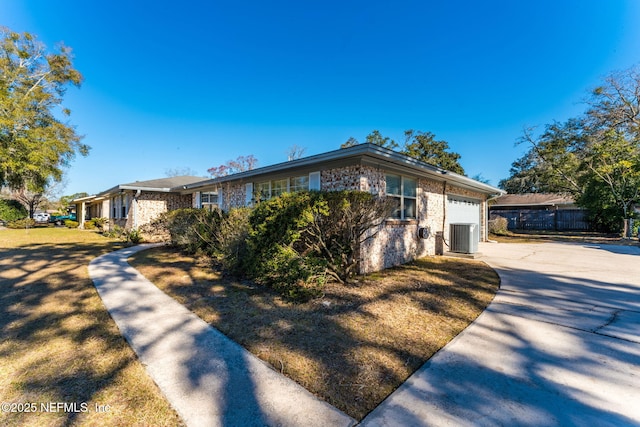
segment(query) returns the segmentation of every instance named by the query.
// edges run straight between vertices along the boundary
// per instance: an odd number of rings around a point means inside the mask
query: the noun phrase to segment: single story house
[[[381,230],[374,239],[367,241],[361,251],[360,272],[367,273],[407,262],[418,257],[436,254],[436,232],[442,232],[445,244],[449,243],[449,225],[456,223],[476,223],[480,231],[475,238],[482,241],[487,240],[488,226],[488,199],[504,194],[503,190],[452,172],[447,171],[374,144],[360,144],[354,146],[217,178],[186,184],[180,192],[186,196],[193,195],[193,206],[200,206],[202,198],[216,193],[218,206],[223,210],[237,207],[254,205],[257,200],[269,199],[285,192],[304,190],[358,190],[395,198],[398,208],[381,226]]]
[[[95,195],[76,199],[71,203],[75,204],[79,226],[83,228],[85,221],[97,217],[104,217],[109,219],[110,226],[117,225],[126,229],[136,228],[148,223],[162,213],[167,211],[194,206],[194,195],[182,193],[184,186],[202,181],[204,177],[186,176],[178,176],[144,181],[138,181],[131,183],[118,185]]]
[[[570,195],[555,193],[527,193],[523,194],[506,194],[496,199],[490,206],[490,218],[502,217],[508,219],[508,230],[546,230],[567,231],[572,230],[577,231],[590,229],[590,225],[587,219],[587,211],[576,205],[575,200]]]

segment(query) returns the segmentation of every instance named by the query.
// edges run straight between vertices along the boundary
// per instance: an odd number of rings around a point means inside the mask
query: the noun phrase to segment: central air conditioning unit
[[[470,254],[476,253],[478,249],[479,233],[479,224],[461,223],[456,223],[454,224],[450,224],[450,252]]]

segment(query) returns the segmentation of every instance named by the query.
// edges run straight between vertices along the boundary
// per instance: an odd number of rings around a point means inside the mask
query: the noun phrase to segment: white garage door
[[[445,230],[445,235],[448,235],[449,229],[449,224],[458,223],[472,223],[480,225],[480,218],[481,200],[468,198],[455,195],[448,195],[446,217],[447,215],[447,226]]]

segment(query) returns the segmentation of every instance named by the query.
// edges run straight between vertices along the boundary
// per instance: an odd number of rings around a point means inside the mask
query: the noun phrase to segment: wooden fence
[[[530,209],[514,209],[512,210],[491,210],[490,214],[491,220],[498,216],[508,219],[508,229],[513,230],[544,230],[567,231],[588,231],[592,228],[587,218],[587,212],[582,209],[539,210]]]

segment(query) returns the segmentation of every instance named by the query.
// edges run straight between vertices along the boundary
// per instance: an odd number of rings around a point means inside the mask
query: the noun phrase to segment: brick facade
[[[435,255],[436,232],[446,230],[448,226],[445,216],[446,212],[447,195],[452,194],[481,200],[481,236],[484,236],[484,221],[486,205],[485,195],[426,178],[417,178],[417,218],[409,220],[387,220],[380,226],[375,237],[364,243],[361,249],[360,272],[367,273],[402,264],[422,256]],[[343,167],[321,170],[321,189],[325,191],[354,190],[365,191],[380,195],[386,195],[386,170],[366,165],[351,165]],[[246,185],[232,182],[225,184],[222,190],[223,209],[244,206],[246,198]],[[418,229],[425,227],[430,231],[429,237],[425,239],[418,238]]]
[[[150,192],[142,191],[140,195],[135,199],[134,193],[124,193],[130,196],[129,206],[126,218],[113,218],[113,212],[109,210],[102,212],[108,212],[110,226],[117,225],[128,230],[139,227],[150,222],[161,214],[165,212],[183,208],[188,208],[193,206],[193,200],[194,196],[190,194],[184,195],[175,193],[155,192]]]

